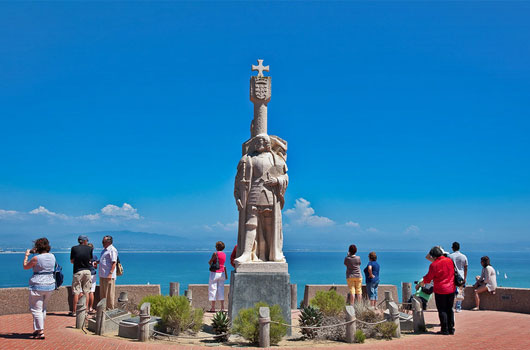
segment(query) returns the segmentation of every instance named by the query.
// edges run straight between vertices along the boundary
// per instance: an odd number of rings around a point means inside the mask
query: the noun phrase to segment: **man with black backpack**
[[[460,252],[460,244],[457,242],[453,242],[452,247],[453,253],[449,254],[449,258],[453,260],[456,269],[458,273],[464,280],[464,285],[456,288],[456,297],[455,310],[458,314],[462,309],[461,305],[464,298],[464,294],[465,284],[467,279],[468,265],[468,261],[466,256]]]
[[[93,249],[88,246],[88,237],[84,235],[80,235],[78,238],[79,245],[72,247],[71,250],[70,260],[73,265],[72,294],[73,292],[73,309],[70,315],[75,317],[76,313],[77,304],[80,294],[83,293],[86,297],[88,306],[88,298],[91,288],[91,273],[90,268],[91,264]]]

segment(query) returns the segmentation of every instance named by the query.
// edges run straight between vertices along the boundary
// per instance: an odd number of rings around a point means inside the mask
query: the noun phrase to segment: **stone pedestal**
[[[238,315],[239,310],[253,307],[258,302],[264,302],[271,306],[276,304],[280,306],[282,310],[282,314],[287,324],[291,324],[291,296],[290,277],[287,271],[287,263],[248,263],[238,266],[236,271],[231,273],[230,282],[229,316],[232,320]],[[290,326],[288,329],[288,335],[292,334]]]

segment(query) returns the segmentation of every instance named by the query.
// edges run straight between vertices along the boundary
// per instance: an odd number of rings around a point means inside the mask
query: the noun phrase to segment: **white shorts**
[[[224,300],[224,291],[225,277],[224,272],[210,272],[209,282],[209,286],[208,291],[209,301]]]
[[[97,280],[97,275],[95,274],[93,275],[92,276],[92,283],[90,292],[93,293],[95,293]]]

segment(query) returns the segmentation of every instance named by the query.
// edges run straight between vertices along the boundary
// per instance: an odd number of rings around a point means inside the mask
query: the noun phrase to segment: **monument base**
[[[254,307],[257,302],[264,302],[271,306],[276,304],[280,306],[282,310],[282,315],[287,324],[291,324],[291,298],[290,277],[287,272],[240,272],[236,271],[231,273],[230,280],[229,311],[229,316],[231,320],[235,319],[241,309]],[[286,334],[291,335],[291,329],[289,326]]]

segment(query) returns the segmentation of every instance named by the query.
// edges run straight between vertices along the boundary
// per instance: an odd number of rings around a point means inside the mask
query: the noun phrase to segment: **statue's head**
[[[255,136],[254,144],[253,147],[255,151],[259,153],[266,152],[270,152],[271,148],[271,144],[270,137],[266,134],[259,134]]]

